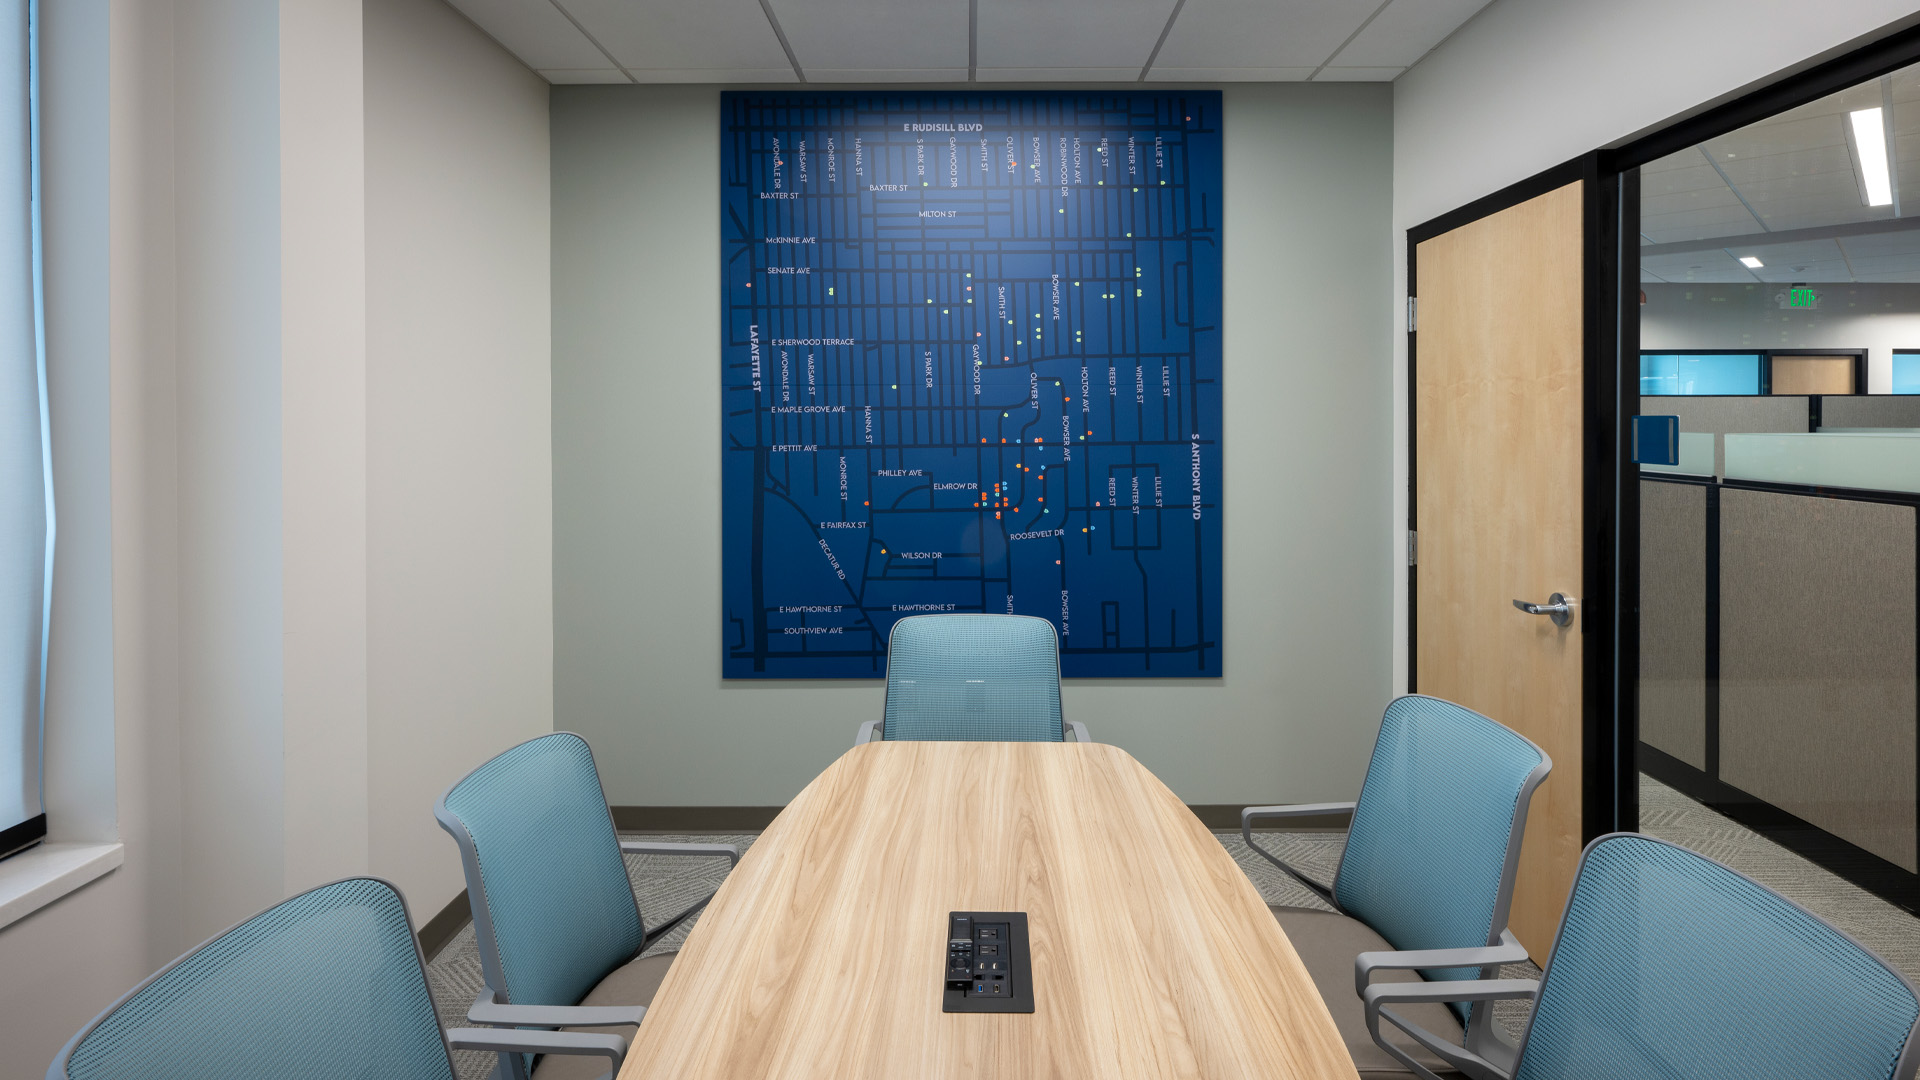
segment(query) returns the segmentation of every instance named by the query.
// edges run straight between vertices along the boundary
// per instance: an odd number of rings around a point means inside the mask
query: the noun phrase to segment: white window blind
[[[47,420],[44,345],[40,315],[35,27],[36,5],[29,0],[0,0],[0,855],[38,839],[45,831],[41,778],[46,643],[48,628],[54,522]]]

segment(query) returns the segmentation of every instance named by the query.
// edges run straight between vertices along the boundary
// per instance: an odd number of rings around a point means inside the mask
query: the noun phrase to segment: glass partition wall
[[[1679,463],[1643,465],[1640,475],[1638,747],[1641,827],[1734,864],[1853,932],[1914,977],[1920,970],[1920,777],[1920,66],[1871,79],[1652,161],[1640,168],[1640,414],[1678,417]]]

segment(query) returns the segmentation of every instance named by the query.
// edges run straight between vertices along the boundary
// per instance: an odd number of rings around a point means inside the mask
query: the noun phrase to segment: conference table
[[[1214,836],[1158,779],[1119,747],[1094,743],[876,742],[854,747],[811,782],[760,836],[698,919],[636,1034],[618,1080],[1037,1078],[1116,1080],[1155,1078],[1357,1078],[1334,1024],[1291,945],[1249,880]],[[943,1013],[950,911],[1024,911],[1028,917],[1033,1013]]]

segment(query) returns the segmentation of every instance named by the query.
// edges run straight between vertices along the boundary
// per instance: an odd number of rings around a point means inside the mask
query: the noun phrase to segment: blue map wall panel
[[[722,95],[723,538],[725,677],[871,677],[884,675],[886,637],[897,618],[924,612],[1010,612],[1047,618],[1058,628],[1065,676],[1218,676],[1221,672],[1221,101],[1218,92],[832,92],[730,92]]]

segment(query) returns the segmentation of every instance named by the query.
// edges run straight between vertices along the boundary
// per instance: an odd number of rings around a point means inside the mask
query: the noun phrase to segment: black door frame
[[[1583,349],[1585,356],[1584,525],[1583,674],[1583,841],[1614,830],[1638,831],[1639,486],[1637,469],[1629,463],[1631,418],[1639,412],[1638,244],[1641,165],[1859,83],[1920,62],[1920,24],[1889,32],[1840,56],[1780,77],[1746,94],[1612,147],[1594,150],[1407,230],[1407,297],[1417,299],[1417,244],[1578,180],[1586,180],[1583,216],[1585,279]],[[1407,333],[1408,532],[1417,526],[1417,452],[1414,383],[1417,366],[1417,320],[1410,320]],[[1408,691],[1417,689],[1417,553],[1408,566]]]
[[[1638,259],[1629,257],[1622,225],[1627,212],[1638,221],[1638,183],[1627,183],[1604,151],[1581,156],[1407,230],[1407,296],[1418,298],[1418,244],[1577,181],[1583,181],[1583,249],[1583,574],[1579,632],[1583,635],[1582,754],[1582,844],[1638,820],[1638,787],[1630,768],[1632,747],[1618,740],[1638,737],[1632,692],[1638,677],[1638,618],[1622,619],[1614,601],[1618,582],[1632,581],[1631,595],[1638,595],[1638,545],[1622,545],[1621,536],[1638,537],[1639,489],[1620,482],[1631,443],[1628,419],[1638,412],[1638,311],[1628,320],[1622,298],[1638,294]],[[1408,532],[1417,529],[1417,302],[1407,333]],[[1408,566],[1408,693],[1418,689],[1417,607],[1418,571],[1417,545]]]

